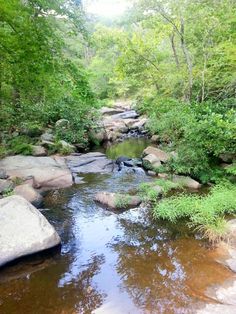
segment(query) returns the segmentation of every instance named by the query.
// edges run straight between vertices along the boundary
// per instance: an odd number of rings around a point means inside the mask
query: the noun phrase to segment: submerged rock
[[[141,199],[137,196],[133,196],[125,194],[125,195],[120,194],[116,193],[104,192],[100,192],[95,195],[95,196],[94,200],[107,207],[113,210],[124,209],[133,208],[141,204]]]
[[[52,225],[47,220],[36,208],[23,198],[19,196],[11,196],[0,200],[0,266],[2,266],[21,257],[42,251],[59,245],[61,241],[59,236]]]

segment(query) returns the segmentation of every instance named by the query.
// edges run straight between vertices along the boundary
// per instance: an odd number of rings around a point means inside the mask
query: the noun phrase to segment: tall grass
[[[228,182],[224,182],[217,185],[211,189],[210,193],[206,196],[188,195],[183,193],[179,196],[173,196],[167,199],[165,199],[155,205],[153,210],[155,218],[168,220],[172,222],[177,222],[180,218],[185,218],[189,219],[189,225],[202,232],[203,236],[207,238],[212,242],[216,242],[227,237],[227,223],[224,217],[228,214],[232,214],[236,213],[236,186]]]

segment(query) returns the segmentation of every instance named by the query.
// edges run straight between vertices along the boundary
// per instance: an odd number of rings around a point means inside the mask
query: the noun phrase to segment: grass
[[[119,194],[121,195],[117,195],[115,199],[115,206],[118,208],[127,208],[129,205],[131,201],[131,196],[129,195],[123,195]]]
[[[212,242],[216,242],[227,237],[227,224],[225,219],[225,215],[236,213],[236,186],[228,182],[224,182],[213,187],[207,196],[188,195],[183,193],[179,196],[173,196],[158,203],[156,203],[153,209],[155,219],[164,219],[172,222],[176,222],[180,219],[188,218],[189,222],[189,225],[202,233],[204,237],[208,238]]]
[[[170,191],[174,189],[177,189],[182,188],[181,184],[172,182],[173,181],[162,179],[158,179],[154,181],[156,182],[146,183],[142,183],[139,187],[139,194],[143,201],[148,202],[155,202],[160,196],[161,195],[165,195]]]

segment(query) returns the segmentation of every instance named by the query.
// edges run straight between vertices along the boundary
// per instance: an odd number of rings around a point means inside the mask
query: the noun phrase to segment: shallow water
[[[104,190],[121,192],[134,191],[140,182],[153,179],[148,177],[122,174],[117,173],[109,175],[90,174],[84,176],[85,183],[68,189],[49,193],[45,200],[45,207],[51,209],[43,212],[60,233],[62,240],[62,251],[52,255],[39,256],[25,260],[14,266],[7,267],[0,272],[0,314],[6,314],[51,313],[55,314],[86,313],[108,314],[145,313],[193,313],[195,308],[205,302],[210,302],[204,295],[204,291],[209,285],[219,283],[230,277],[231,273],[222,266],[214,261],[215,253],[207,247],[206,243],[194,238],[190,231],[180,224],[174,225],[153,221],[149,211],[143,208],[130,210],[123,213],[113,213],[105,210],[94,203],[93,198],[96,192]]]

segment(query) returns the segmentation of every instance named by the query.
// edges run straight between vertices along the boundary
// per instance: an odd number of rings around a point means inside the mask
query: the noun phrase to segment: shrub
[[[31,143],[30,144],[31,140],[29,137],[25,136],[19,136],[10,140],[8,144],[10,154],[14,154],[31,155],[33,151],[33,149]]]
[[[165,219],[174,222],[182,218],[189,218],[189,225],[202,232],[203,236],[208,238],[211,242],[216,242],[225,237],[227,233],[227,224],[223,217],[227,214],[232,214],[236,212],[236,186],[228,182],[224,182],[213,187],[207,196],[201,196],[182,194],[179,196],[173,196],[160,202],[161,203],[156,204],[153,210],[155,219]]]

